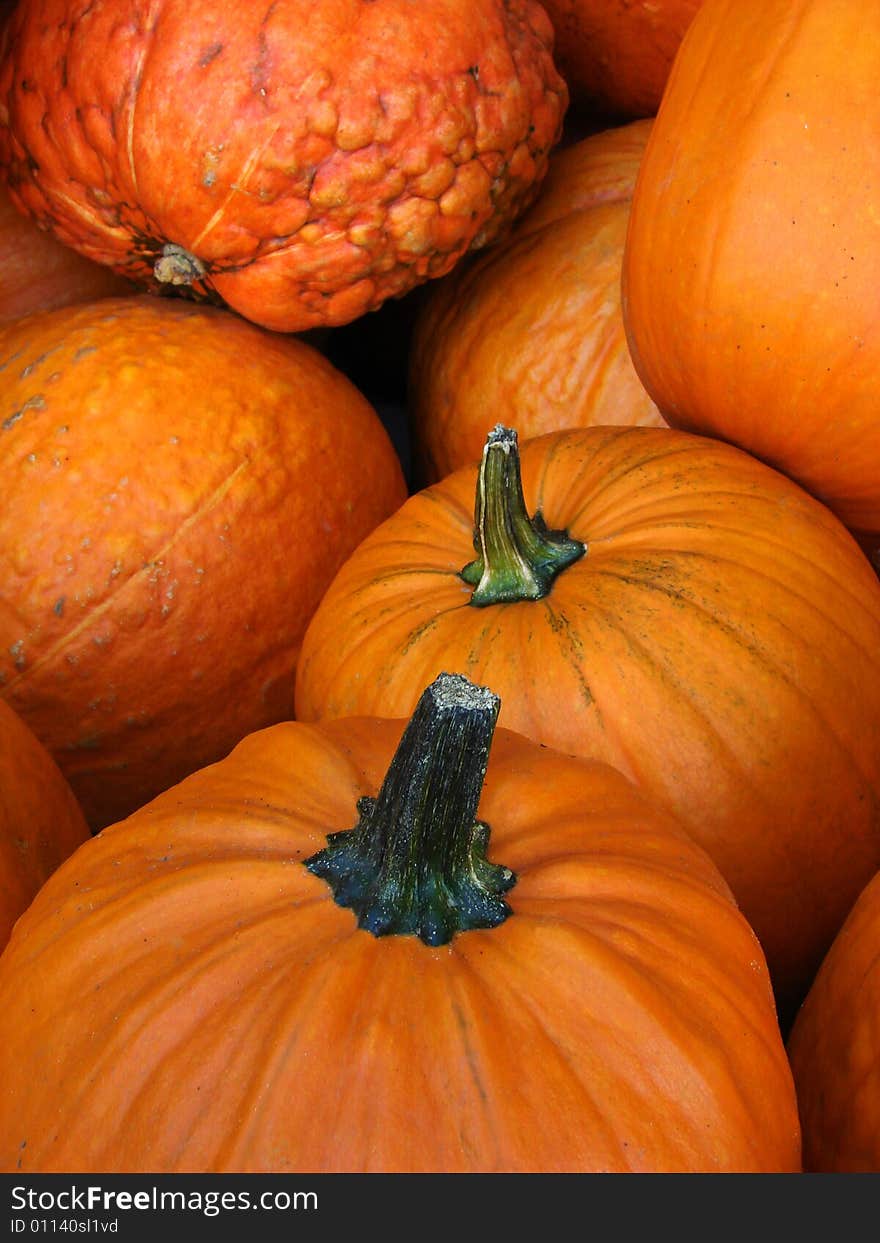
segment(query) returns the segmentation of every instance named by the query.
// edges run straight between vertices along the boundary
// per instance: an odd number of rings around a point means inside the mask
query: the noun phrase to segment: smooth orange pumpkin
[[[792,1028],[788,1044],[803,1119],[805,1168],[817,1172],[880,1172],[880,916],[880,874],[865,887],[831,947]]]
[[[20,318],[35,311],[51,309],[75,303],[134,292],[133,286],[107,268],[88,260],[37,227],[33,220],[23,215],[13,204],[5,187],[0,184],[0,322]]]
[[[645,386],[671,424],[735,442],[785,472],[826,503],[852,530],[880,531],[880,305],[876,294],[880,283],[880,142],[880,21],[875,7],[858,0],[772,0],[758,4],[705,0],[682,45],[642,162],[633,202],[623,273],[624,314],[634,362]]]
[[[79,0],[27,0],[11,18],[0,75],[0,159],[15,199],[71,247],[135,280],[221,298],[237,312],[266,327],[289,332],[345,323],[433,276],[442,275],[470,247],[487,243],[528,204],[546,170],[547,154],[560,135],[568,93],[553,64],[551,23],[537,0],[286,0],[268,5],[260,0],[221,5],[205,0],[129,0],[83,7]]]
[[[363,536],[407,496],[400,462],[375,411],[353,385],[312,347],[256,328],[228,312],[145,295],[74,306],[28,317],[0,329],[0,692],[55,756],[96,829],[121,817],[193,769],[222,756],[247,732],[291,715],[294,668],[304,627],[337,567]]]
[[[555,59],[571,91],[573,102],[586,111],[595,111],[625,119],[653,116],[657,112],[674,58],[684,35],[703,0],[652,0],[643,3],[630,0],[542,0],[555,29]]]
[[[222,762],[203,770],[87,844],[45,887],[20,923],[0,963],[0,1165],[5,1171],[310,1172],[796,1171],[800,1160],[796,1103],[761,949],[713,864],[672,819],[655,809],[614,769],[550,751],[503,729],[492,741],[498,697],[460,678],[442,676],[425,692],[410,723],[366,719],[311,725],[284,723],[248,737]]]
[[[611,424],[663,425],[663,420],[635,373],[628,351],[620,305],[621,266],[632,190],[652,122],[639,121],[589,137],[554,154],[538,200],[516,225],[509,240],[461,264],[426,292],[413,335],[409,370],[410,422],[419,483],[433,483],[456,468],[478,460],[487,434],[503,412],[523,439],[565,427]]]
[[[601,427],[554,433],[523,442],[520,471],[515,434],[501,427],[490,435],[480,468],[464,468],[413,497],[360,544],[339,571],[308,625],[297,670],[296,715],[304,720],[362,714],[401,716],[412,709],[417,687],[445,669],[487,682],[503,697],[502,724],[555,747],[611,762],[679,818],[714,858],[763,943],[785,1020],[802,996],[855,898],[880,863],[880,582],[853,539],[829,511],[790,481],[734,447],[671,429]]]
[[[90,836],[83,813],[66,781],[48,752],[11,708],[0,699],[0,952],[5,945],[13,926],[41,886],[62,861]]]

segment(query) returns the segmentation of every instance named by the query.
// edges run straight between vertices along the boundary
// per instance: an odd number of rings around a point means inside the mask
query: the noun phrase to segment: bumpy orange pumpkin
[[[232,6],[197,0],[98,0],[84,8],[78,0],[26,0],[11,18],[0,80],[0,158],[16,200],[75,249],[137,280],[218,296],[243,315],[269,328],[290,331],[343,323],[449,268],[470,247],[488,242],[528,203],[546,169],[548,151],[559,136],[568,93],[551,60],[552,28],[537,0],[281,0],[240,0]]]
[[[670,423],[732,441],[786,472],[830,506],[851,529],[880,532],[880,305],[880,214],[877,188],[880,184],[880,13],[860,0],[773,0],[744,4],[736,0],[705,0],[683,42],[639,172],[624,263],[624,313],[634,361],[643,382]]]
[[[825,959],[792,1028],[788,1044],[804,1126],[804,1159],[807,1170],[819,1172],[880,1172],[880,948],[880,875],[873,878],[859,897]]]
[[[85,818],[68,784],[49,754],[11,708],[0,699],[0,952],[5,945],[14,924],[46,879],[90,835]]]
[[[649,117],[656,113],[675,56],[684,35],[703,0],[641,0],[542,0],[556,32],[555,58],[578,106],[623,118]]]
[[[0,329],[0,692],[50,750],[71,783],[94,828],[119,818],[191,770],[226,753],[246,732],[290,715],[295,662],[306,623],[336,568],[361,538],[405,499],[406,487],[398,458],[375,411],[350,382],[309,345],[260,330],[228,312],[145,295],[97,302],[30,316]]]
[[[0,963],[0,1166],[7,1171],[796,1171],[800,1160],[796,1103],[761,949],[711,861],[670,818],[652,808],[620,774],[603,765],[556,753],[495,727],[498,697],[462,679],[443,676],[427,689],[411,722],[362,719],[312,726],[288,722],[250,736],[231,753],[90,842],[48,883],[20,922]]]
[[[521,485],[515,435],[500,427],[489,439],[481,466],[462,469],[417,495],[367,537],[341,568],[308,625],[297,672],[296,714],[304,720],[369,713],[396,716],[411,711],[417,687],[445,668],[489,683],[503,696],[502,724],[550,745],[612,762],[679,817],[715,859],[763,943],[784,1016],[800,1000],[857,894],[880,863],[880,583],[853,539],[828,510],[784,477],[732,446],[665,428],[588,428],[555,433],[523,442]]]
[[[554,155],[537,203],[518,222],[509,241],[465,262],[427,291],[416,325],[410,358],[409,408],[419,483],[429,483],[470,462],[478,461],[487,435],[502,411],[523,439],[561,428],[597,424],[663,424],[662,418],[638,378],[629,355],[620,306],[621,265],[632,192],[651,122],[640,121],[586,138]]]

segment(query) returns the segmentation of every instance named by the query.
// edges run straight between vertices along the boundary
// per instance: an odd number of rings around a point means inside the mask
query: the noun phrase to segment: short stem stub
[[[168,243],[163,246],[162,254],[155,262],[153,271],[156,279],[162,283],[174,285],[190,285],[203,279],[206,270],[204,265],[196,256],[177,244]]]
[[[474,546],[478,556],[461,570],[461,578],[474,588],[470,603],[479,606],[503,602],[540,599],[548,594],[557,575],[586,552],[586,545],[565,532],[548,529],[540,512],[529,518],[522,486],[517,432],[498,423],[488,435],[478,474],[474,523]]]
[[[498,696],[458,675],[442,674],[425,690],[402,737],[377,797],[362,797],[358,802],[359,822],[353,829],[329,834],[326,847],[305,861],[306,868],[329,882],[337,904],[353,909],[359,925],[374,935],[411,934],[432,946],[446,944],[457,932],[497,926],[512,913],[502,896],[517,880],[512,871],[486,860],[489,826],[475,819],[500,704]]]

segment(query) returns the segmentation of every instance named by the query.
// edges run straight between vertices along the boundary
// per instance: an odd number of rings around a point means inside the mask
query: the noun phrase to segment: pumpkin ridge
[[[83,618],[34,662],[28,666],[6,683],[6,690],[10,692],[32,675],[57,659],[69,644],[73,642],[117,603],[121,595],[132,585],[138,586],[144,576],[148,576],[157,562],[161,561],[194,526],[217,506],[244,471],[253,464],[253,459],[243,459],[199,506],[177,525],[171,536],[161,548],[127,578],[114,584],[113,590],[85,614]]]

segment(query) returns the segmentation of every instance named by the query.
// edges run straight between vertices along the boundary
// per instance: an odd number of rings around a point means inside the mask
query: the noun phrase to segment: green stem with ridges
[[[474,546],[478,556],[459,572],[465,582],[474,587],[470,603],[478,607],[503,602],[541,599],[548,594],[558,574],[586,553],[586,544],[570,537],[567,532],[548,529],[540,512],[529,518],[523,493],[517,435],[514,430],[499,424],[488,434],[478,474],[474,524]]]
[[[429,946],[446,944],[457,932],[497,926],[512,913],[502,896],[517,880],[511,869],[487,861],[488,825],[475,819],[500,704],[499,697],[459,675],[441,674],[422,695],[396,751],[377,797],[358,799],[359,822],[353,829],[329,834],[326,847],[305,861],[306,868],[329,882],[337,903],[355,911],[359,926],[377,937],[392,934],[416,935]]]

